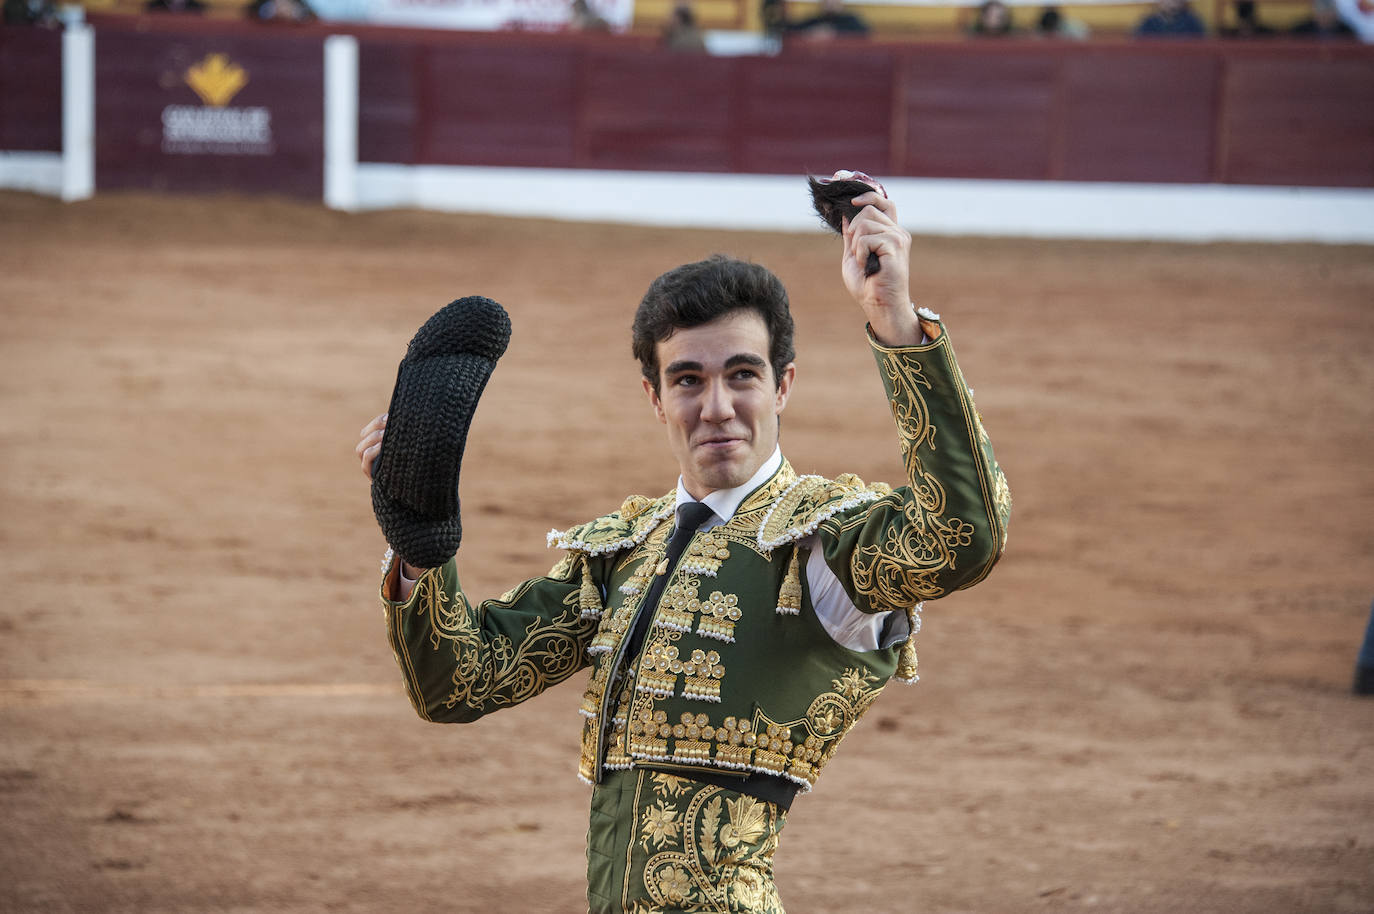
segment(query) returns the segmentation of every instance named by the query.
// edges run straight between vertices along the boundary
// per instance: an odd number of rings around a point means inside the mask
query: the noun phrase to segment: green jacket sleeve
[[[820,544],[827,563],[860,611],[911,610],[916,604],[971,586],[985,578],[1004,550],[1011,503],[1008,487],[958,366],[947,332],[943,329],[937,341],[914,347],[888,348],[869,337],[894,416],[908,484],[855,509],[834,515],[819,526]]]
[[[595,632],[602,599],[598,575],[603,568],[597,561],[569,555],[544,576],[527,581],[501,597],[472,606],[461,590],[454,559],[422,575],[406,601],[389,600],[392,567],[385,572],[381,594],[389,638],[414,708],[422,719],[435,722],[469,722],[493,711],[519,703],[568,678],[588,663],[586,648]]]

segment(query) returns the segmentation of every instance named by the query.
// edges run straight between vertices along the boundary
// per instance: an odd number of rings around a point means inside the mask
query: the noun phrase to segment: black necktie
[[[684,503],[677,508],[677,519],[674,531],[667,544],[665,557],[658,567],[665,570],[656,575],[637,612],[624,657],[631,660],[638,655],[650,622],[666,584],[679,558],[694,534],[715,512],[708,506],[700,502],[692,501]]]

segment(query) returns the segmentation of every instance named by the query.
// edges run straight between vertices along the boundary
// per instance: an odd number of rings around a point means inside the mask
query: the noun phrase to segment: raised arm
[[[473,605],[462,591],[454,558],[438,568],[423,569],[407,565],[388,553],[380,591],[389,638],[413,705],[420,718],[436,722],[465,722],[521,702],[562,681],[588,664],[587,649],[601,609],[605,564],[597,560],[568,556],[545,576],[527,581],[498,599]],[[356,451],[363,473],[369,477],[384,438],[386,415],[382,413],[362,428]]]
[[[906,485],[866,505],[831,517],[819,529],[825,559],[859,609],[867,612],[906,609],[976,583],[986,576],[1004,549],[1010,508],[1010,493],[941,321],[931,312],[914,308],[909,293],[910,235],[897,224],[896,204],[875,190],[852,200],[864,209],[844,225],[843,282],[868,319],[872,347],[889,400],[907,476]],[[881,269],[869,276],[863,267],[870,252],[878,254]]]

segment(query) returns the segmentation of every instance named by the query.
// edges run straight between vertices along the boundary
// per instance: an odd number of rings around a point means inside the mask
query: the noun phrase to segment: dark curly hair
[[[657,393],[659,389],[659,368],[656,344],[671,337],[676,330],[699,326],[736,310],[752,310],[762,318],[768,330],[770,343],[769,359],[776,384],[780,384],[784,368],[795,359],[793,322],[785,288],[773,273],[759,265],[716,254],[704,260],[680,266],[661,275],[651,283],[636,312],[632,328],[632,349],[641,366],[642,373]]]

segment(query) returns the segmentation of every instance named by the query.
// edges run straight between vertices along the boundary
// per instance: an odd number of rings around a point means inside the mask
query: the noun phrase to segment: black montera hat
[[[511,331],[510,319],[501,305],[485,297],[469,296],[450,303],[426,321],[411,341],[400,365],[390,404],[383,444],[373,468],[372,498],[374,513],[389,544],[406,562],[419,567],[438,567],[454,555],[461,541],[458,481],[467,434],[478,400],[497,362],[507,347]]]

